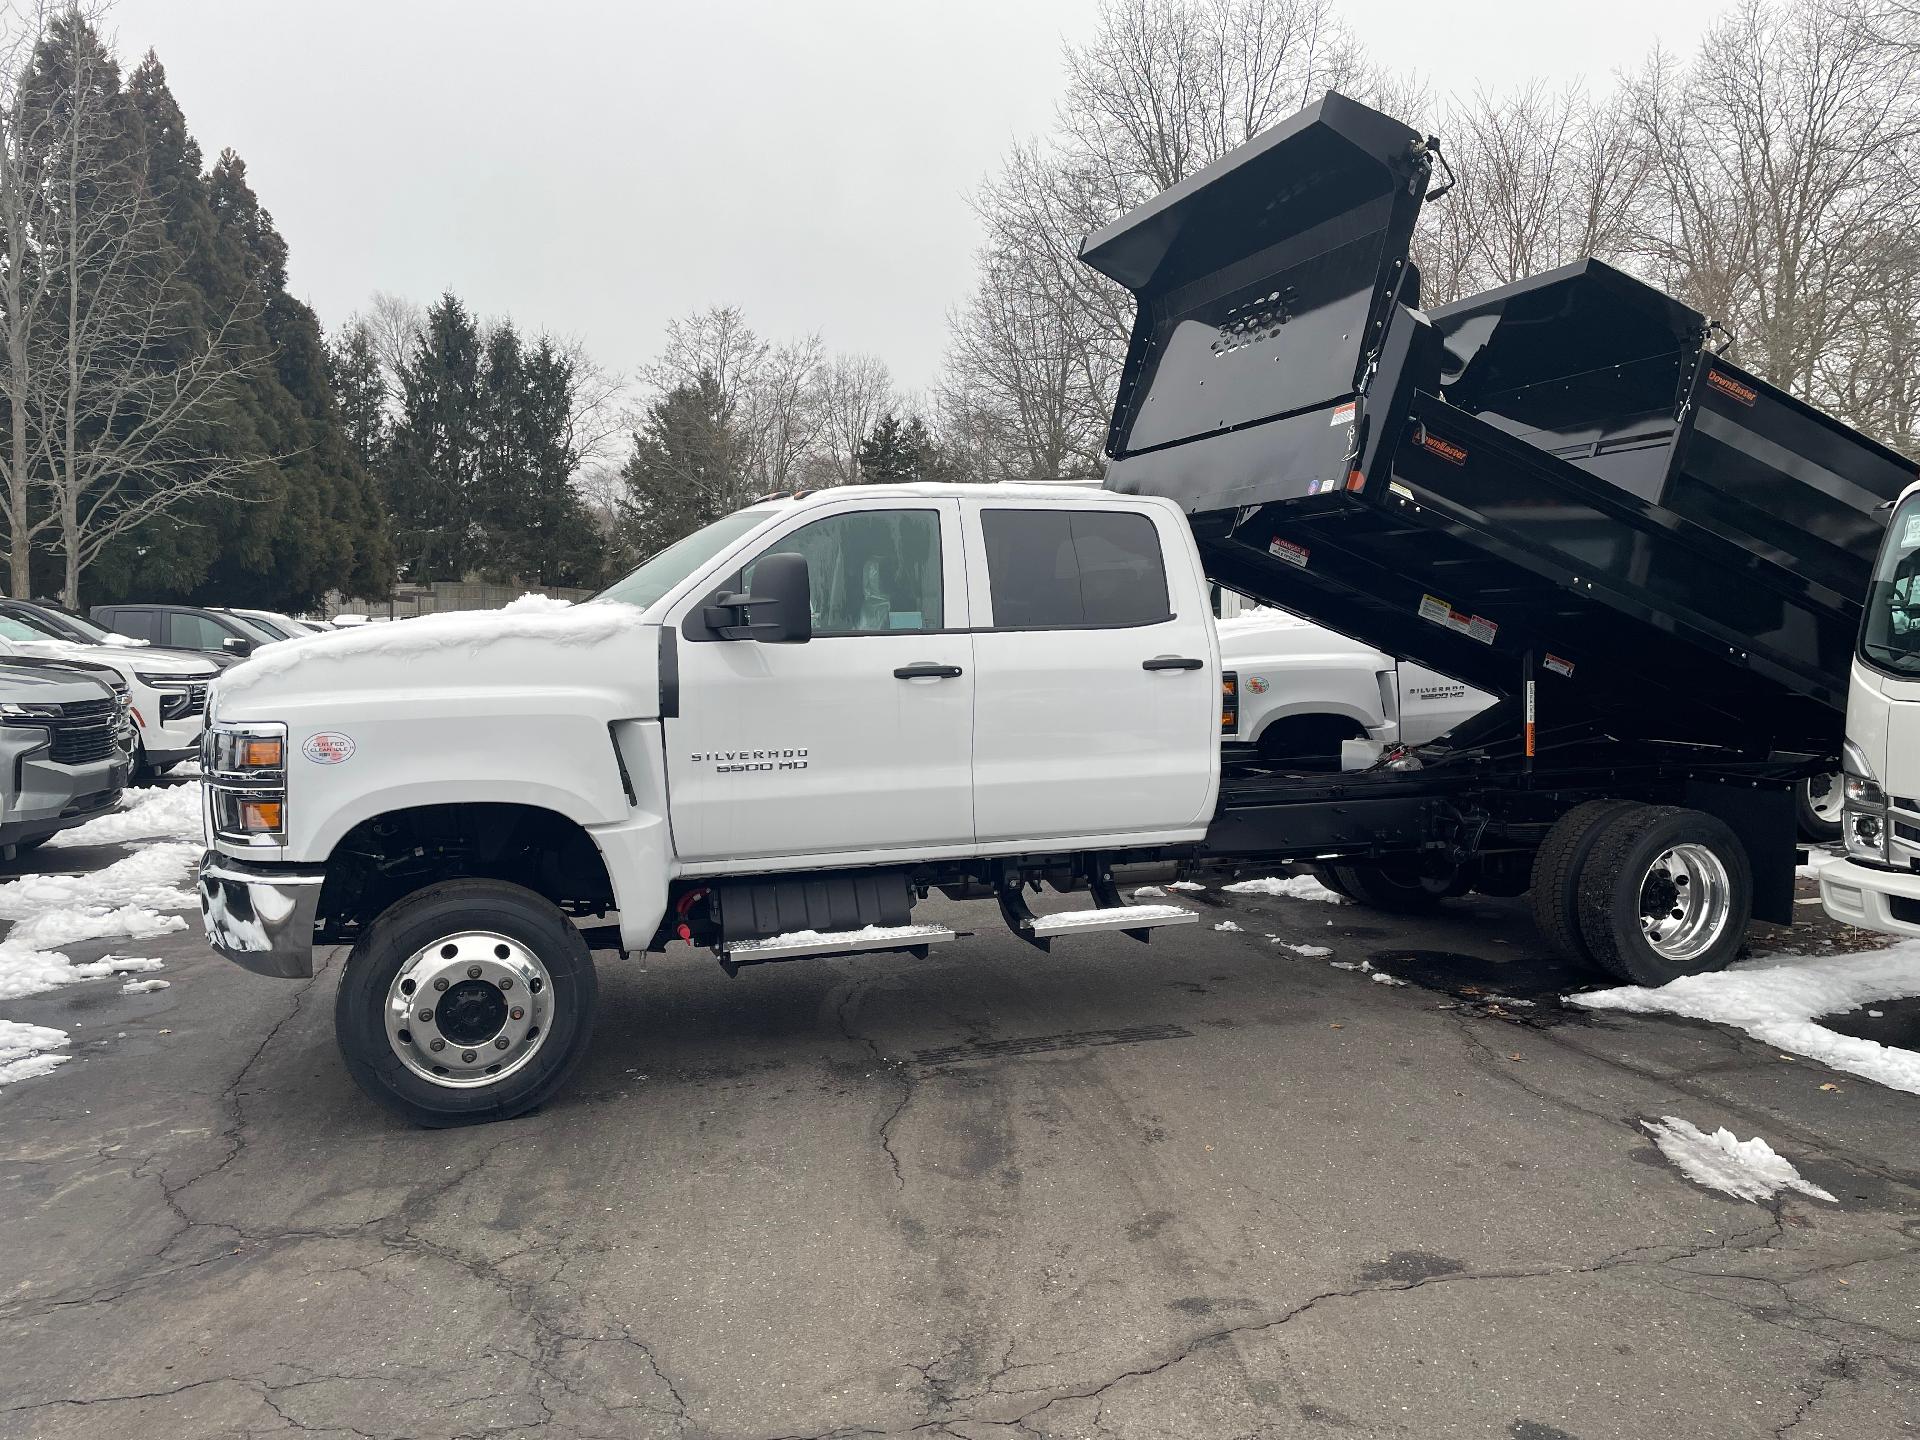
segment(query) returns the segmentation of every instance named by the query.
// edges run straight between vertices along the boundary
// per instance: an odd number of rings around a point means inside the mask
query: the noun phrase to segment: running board
[[[1008,878],[996,889],[1003,917],[1012,933],[1044,952],[1049,950],[1053,939],[1078,933],[1117,931],[1142,943],[1148,942],[1154,929],[1198,923],[1198,913],[1177,905],[1132,905],[1105,903],[1096,909],[1035,915],[1027,905],[1017,880]],[[1103,872],[1093,876],[1093,889],[1096,901],[1118,900],[1109,876]]]
[[[957,939],[957,932],[939,925],[907,925],[890,927],[870,926],[857,930],[834,932],[800,931],[767,938],[737,941],[717,947],[718,962],[730,977],[744,966],[823,956],[890,951],[904,951],[925,959],[931,945]]]

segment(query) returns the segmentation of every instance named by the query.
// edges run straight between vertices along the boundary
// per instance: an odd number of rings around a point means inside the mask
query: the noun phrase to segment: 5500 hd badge
[[[808,768],[808,748],[797,749],[694,753],[690,758],[693,764],[711,764],[717,774],[803,770]]]

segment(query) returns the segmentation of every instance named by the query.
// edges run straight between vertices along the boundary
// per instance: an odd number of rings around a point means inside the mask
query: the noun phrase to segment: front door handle
[[[1201,658],[1166,656],[1158,656],[1143,662],[1143,669],[1149,671],[1180,670],[1199,670],[1205,663]]]
[[[902,679],[937,678],[949,678],[961,676],[963,672],[959,666],[926,662],[922,662],[897,668],[893,671],[894,677]]]

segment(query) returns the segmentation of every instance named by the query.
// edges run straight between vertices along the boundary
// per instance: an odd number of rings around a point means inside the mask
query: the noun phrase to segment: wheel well
[[[1263,753],[1310,754],[1337,752],[1340,743],[1348,739],[1364,739],[1368,731],[1352,717],[1332,713],[1316,712],[1278,716],[1261,729],[1256,741]]]
[[[474,802],[423,806],[388,812],[362,821],[341,838],[329,857],[318,909],[323,939],[346,940],[394,902],[428,885],[452,878],[492,878],[526,886],[572,915],[599,915],[615,908],[611,880],[597,845],[579,822],[542,807],[506,803]]]

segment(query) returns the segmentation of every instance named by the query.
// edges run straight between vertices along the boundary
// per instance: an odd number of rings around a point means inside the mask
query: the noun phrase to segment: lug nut
[[[464,1063],[472,1063],[477,1059],[476,1052],[470,1050],[462,1051],[461,1058]]]
[[[512,977],[508,976],[501,979],[498,986],[503,992],[513,988],[514,982]]]
[[[449,987],[449,982],[445,977],[435,979],[434,988],[438,991],[446,991]]]
[[[424,1022],[430,1022],[433,1017],[433,1011],[429,1009],[424,1009],[419,1012],[418,1018]]]
[[[493,1041],[495,1048],[503,1050],[509,1047],[510,1042],[506,1036],[499,1036]]]
[[[444,1039],[436,1038],[430,1041],[429,1047],[431,1051],[437,1052],[442,1051],[445,1047],[445,1043]]]
[[[516,1021],[521,1020],[524,1016],[524,1010],[520,1007],[515,1006],[510,1011],[510,1018]]]
[[[478,965],[470,965],[467,970],[467,974],[470,979],[479,979],[482,973],[482,968]]]

